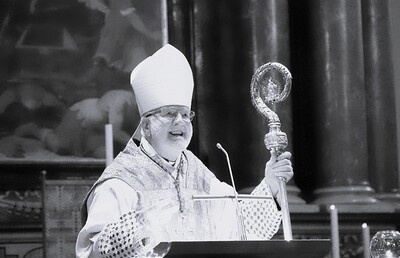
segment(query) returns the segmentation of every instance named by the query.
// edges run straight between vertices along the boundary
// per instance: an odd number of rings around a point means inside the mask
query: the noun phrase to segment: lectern
[[[219,258],[223,257],[230,258],[238,257],[255,258],[321,258],[325,257],[330,252],[331,248],[330,240],[326,239],[319,239],[317,240],[293,240],[289,241],[281,240],[257,241],[209,241],[187,242],[174,242],[171,244],[171,248],[166,257],[175,258],[191,257],[198,258]]]

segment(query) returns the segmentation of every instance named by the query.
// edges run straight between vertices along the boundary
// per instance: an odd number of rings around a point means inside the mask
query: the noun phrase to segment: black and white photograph
[[[400,48],[400,1],[394,0],[23,0],[0,0],[0,258],[93,258],[130,257],[213,258],[217,257],[278,258],[400,258]]]

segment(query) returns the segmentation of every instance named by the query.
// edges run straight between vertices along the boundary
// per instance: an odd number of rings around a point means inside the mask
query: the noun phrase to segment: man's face
[[[188,107],[180,106],[166,106],[151,112],[148,116],[148,122],[144,129],[149,131],[145,132],[146,138],[159,155],[169,160],[174,161],[182,151],[186,149],[190,142],[193,132],[193,128],[191,123],[191,119],[193,115]]]

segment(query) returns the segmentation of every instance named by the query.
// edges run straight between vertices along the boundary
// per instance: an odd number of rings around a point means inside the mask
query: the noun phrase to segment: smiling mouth
[[[172,131],[169,133],[173,136],[183,136],[183,132],[181,131]]]

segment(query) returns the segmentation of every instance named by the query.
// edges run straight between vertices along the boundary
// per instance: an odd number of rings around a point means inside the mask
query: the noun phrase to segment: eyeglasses
[[[161,117],[168,119],[172,121],[176,118],[179,113],[185,122],[189,122],[192,121],[195,116],[195,112],[186,107],[169,106],[165,106],[148,112],[143,116],[148,117],[155,114],[160,114]]]

